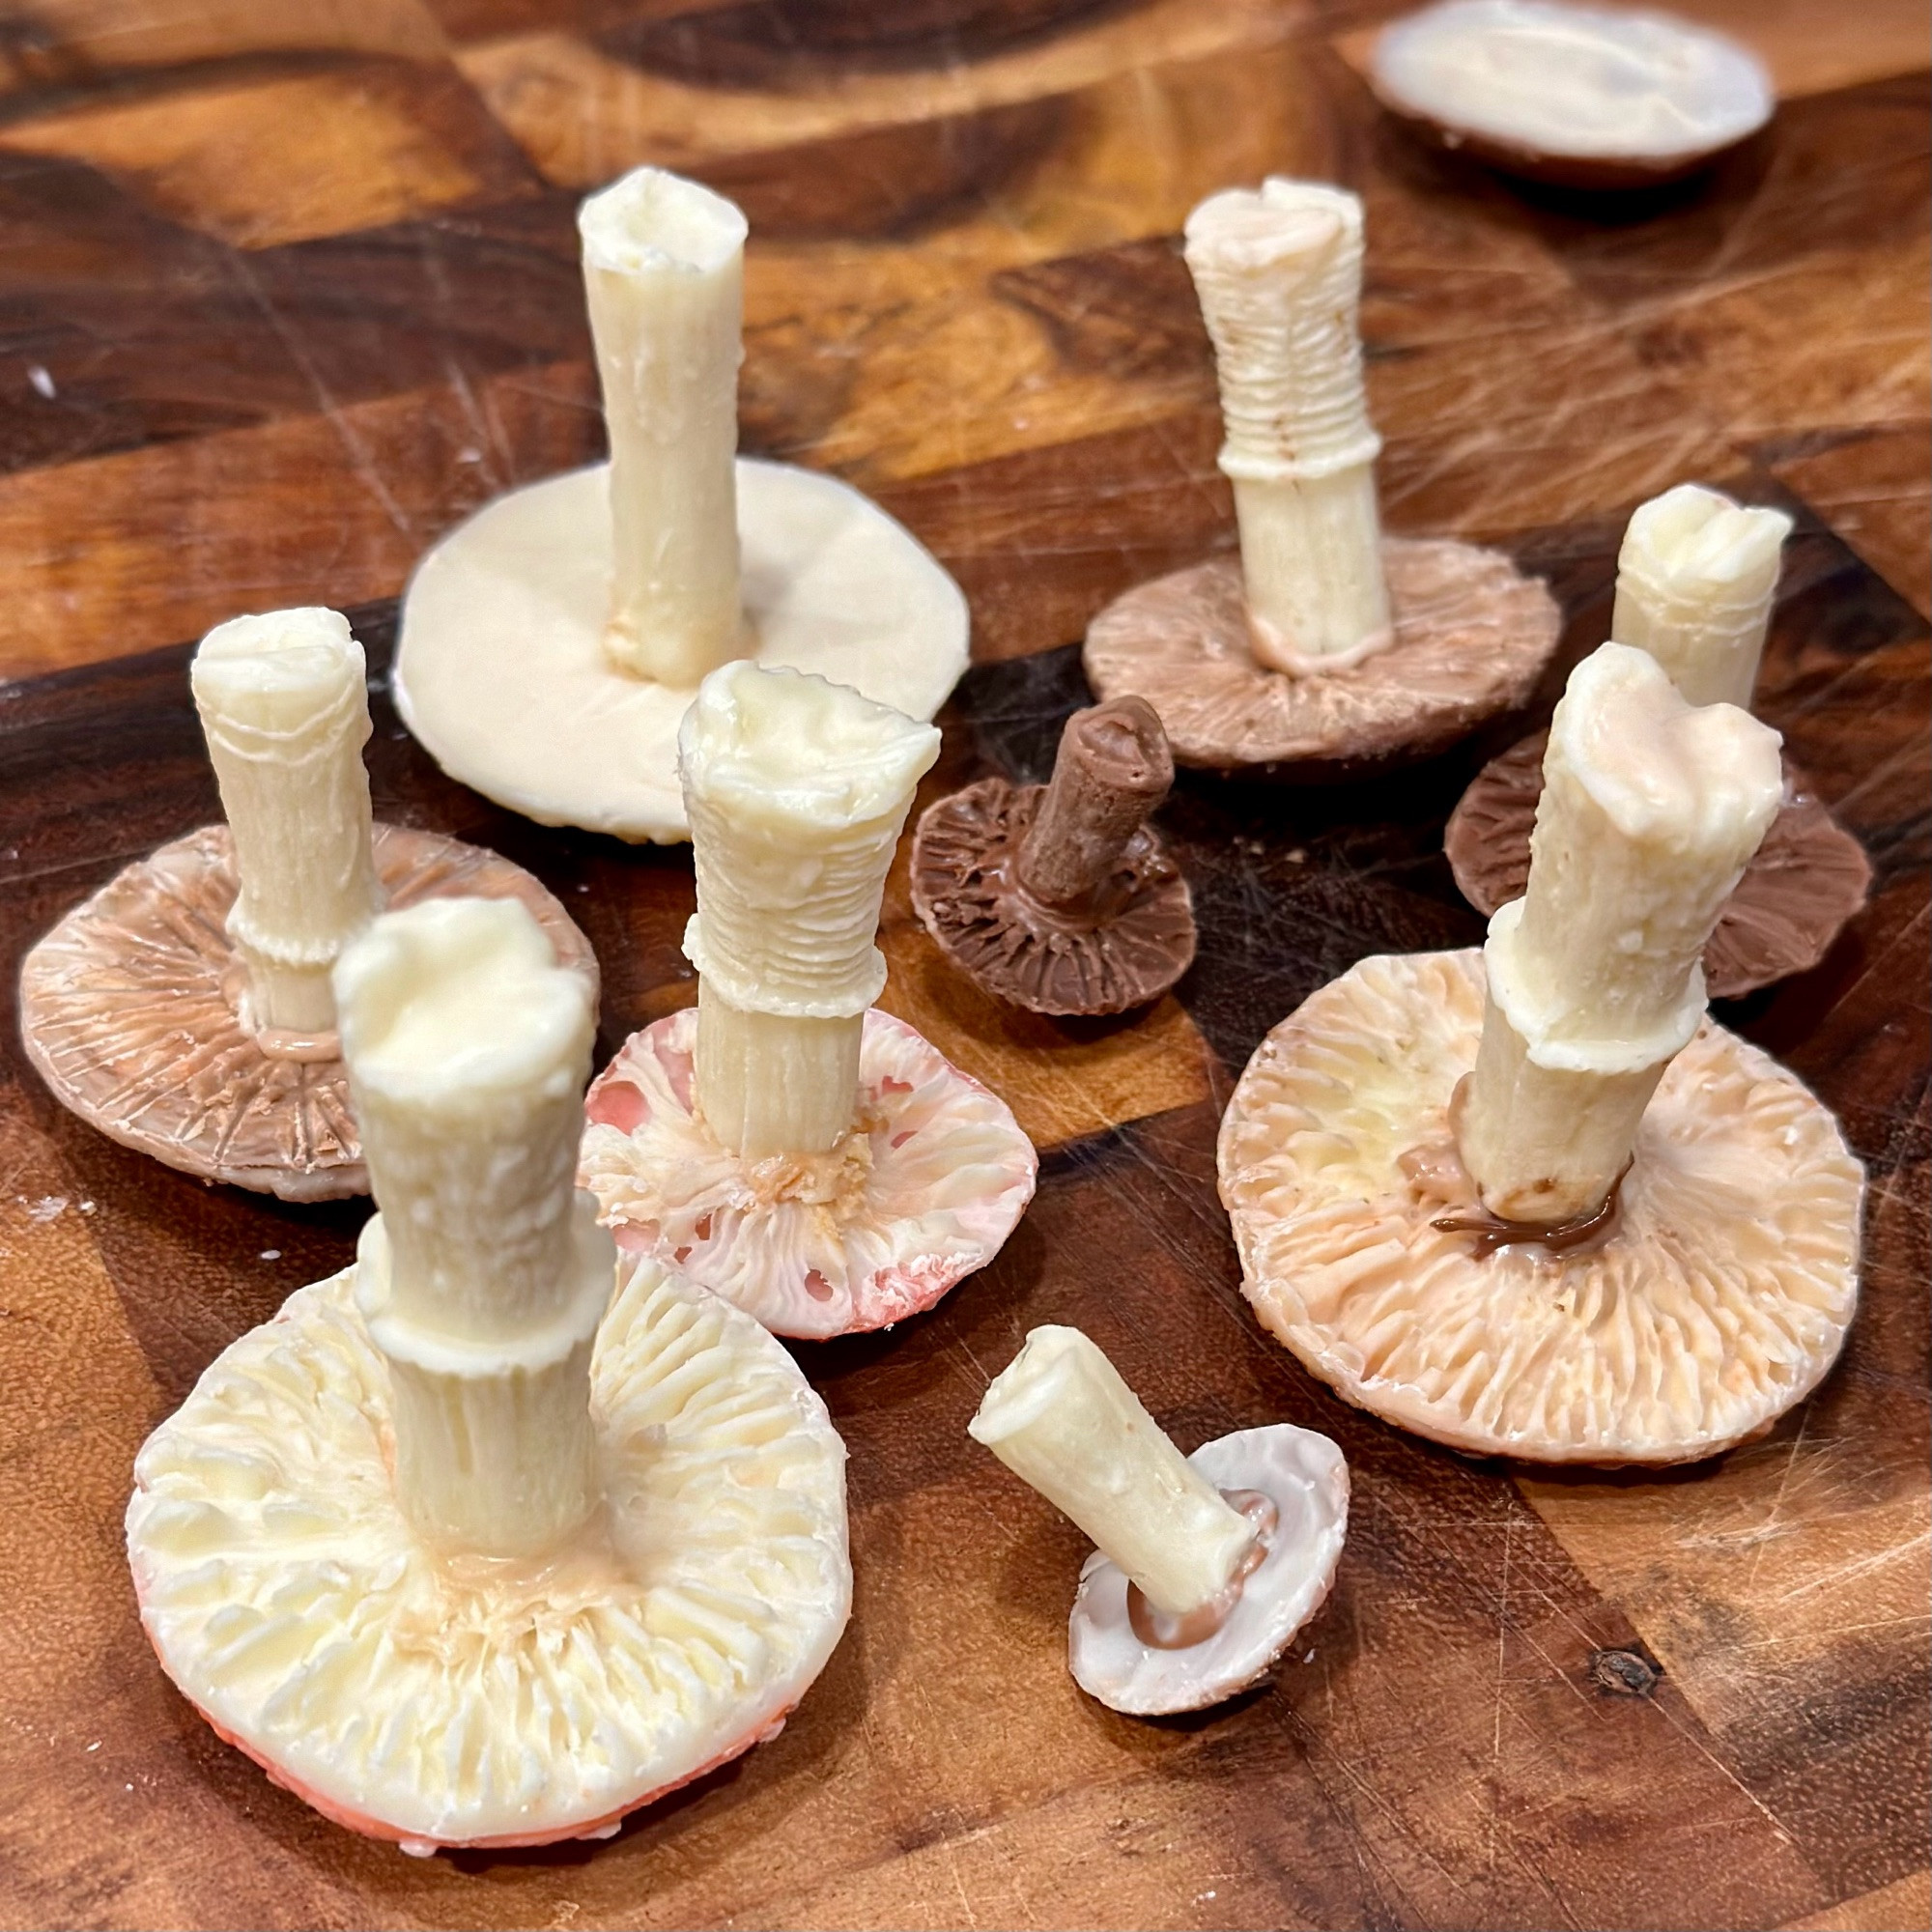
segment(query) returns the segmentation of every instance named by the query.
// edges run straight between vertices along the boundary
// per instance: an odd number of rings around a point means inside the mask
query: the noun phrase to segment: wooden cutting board
[[[1208,353],[1174,236],[1196,198],[1273,170],[1344,180],[1368,202],[1367,345],[1389,525],[1499,542],[1550,581],[1568,614],[1567,663],[1604,638],[1617,536],[1636,500],[1688,477],[1785,506],[1796,517],[1763,708],[1877,862],[1874,903],[1819,970],[1723,1014],[1825,1094],[1872,1170],[1864,1307],[1833,1378],[1765,1442],[1669,1478],[1561,1476],[1461,1460],[1344,1408],[1262,1334],[1243,1304],[1211,1161],[1218,1104],[1266,1027],[1364,953],[1477,941],[1438,848],[1460,786],[1513,726],[1413,774],[1316,793],[1184,779],[1163,819],[1196,888],[1203,952],[1178,996],[1125,1027],[1065,1027],[1003,1015],[946,968],[892,887],[889,1002],[1008,1096],[1043,1150],[1040,1197],[999,1263],[900,1333],[798,1351],[849,1442],[858,1611],[831,1668],[781,1738],[590,1847],[415,1861],[326,1825],[216,1740],[163,1680],[137,1628],[119,1532],[134,1450],[226,1342],[348,1258],[362,1206],[298,1210],[199,1185],[114,1147],[58,1110],[0,1032],[0,1912],[7,1925],[1888,1927],[1927,1923],[1927,490],[1925,18],[1918,4],[1695,5],[1763,43],[1786,97],[1776,129],[1701,184],[1607,213],[1425,156],[1377,117],[1350,63],[1379,6],[1240,0],[15,0],[0,28],[0,929],[9,989],[23,947],[123,863],[215,813],[184,673],[191,639],[233,612],[315,601],[347,609],[382,665],[398,589],[424,545],[489,495],[600,451],[570,217],[582,190],[644,159],[687,169],[737,197],[751,215],[744,444],[847,475],[913,525],[970,592],[979,660],[951,708],[938,789],[993,770],[1036,778],[1082,687],[1075,647],[1087,617],[1120,588],[1232,542]],[[963,1435],[985,1379],[1046,1320],[1088,1327],[1182,1443],[1280,1417],[1333,1433],[1353,1464],[1356,1507],[1338,1590],[1272,1689],[1201,1719],[1136,1724],[1085,1701],[1065,1673],[1063,1627],[1082,1540]],[[541,875],[595,940],[607,978],[602,1048],[694,995],[676,942],[692,897],[689,858],[531,827],[442,780],[377,696],[378,812],[497,846]]]

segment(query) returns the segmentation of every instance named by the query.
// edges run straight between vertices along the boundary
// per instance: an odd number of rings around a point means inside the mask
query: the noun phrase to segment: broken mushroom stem
[[[583,273],[611,450],[611,599],[605,647],[616,668],[687,691],[744,648],[736,477],[737,373],[742,356],[743,252],[749,225],[735,205],[699,185],[654,167],[642,167],[583,201],[579,213]]]
[[[1700,957],[1722,906],[1776,813],[1782,790],[1778,735],[1732,705],[1689,705],[1648,653],[1611,641],[1576,668],[1552,721],[1525,894],[1493,915],[1485,953],[1489,988],[1480,1047],[1455,1131],[1459,1151],[1486,1209],[1504,1220],[1553,1225],[1585,1219],[1602,1207],[1632,1156],[1640,1121],[1669,1063],[1695,1034],[1707,1005]]]
[[[1218,1629],[1239,1598],[1242,1580],[1260,1560],[1272,1526],[1215,1490],[1174,1446],[1097,1346],[1080,1330],[1059,1324],[1033,1328],[1018,1355],[990,1384],[968,1432],[1077,1525],[1126,1577],[1157,1618],[1150,1643],[1202,1642]]]
[[[1356,195],[1330,185],[1270,178],[1258,190],[1227,189],[1201,202],[1185,224],[1185,255],[1214,349],[1226,438],[1217,463],[1234,489],[1254,654],[1267,668],[1295,675],[1345,668],[1393,641],[1391,608],[1383,572],[1374,465],[1381,444],[1367,416],[1358,318],[1363,261],[1362,205]]]
[[[582,975],[557,965],[552,945],[526,907],[509,900],[440,899],[382,917],[339,960],[334,977],[345,1058],[378,1209],[358,1240],[355,1301],[391,1378],[397,1502],[417,1533],[432,1544],[497,1556],[539,1554],[578,1529],[599,1502],[589,1398],[592,1345],[614,1286],[615,1247],[574,1179],[594,1026],[591,992]]]
[[[1792,528],[1792,519],[1774,509],[1739,505],[1719,492],[1684,483],[1640,505],[1629,522],[1619,554],[1611,637],[1646,651],[1659,662],[1686,700],[1695,706],[1724,701],[1749,711],[1778,579],[1782,544]]]
[[[1171,790],[1174,775],[1172,755],[1157,714],[1144,698],[1129,696],[1074,713],[1063,731],[1050,782],[1043,791],[1016,859],[1020,885],[1038,902],[1059,909],[1076,908],[1089,901],[1118,866],[1130,840]]]
[[[336,1016],[329,973],[343,948],[364,929],[384,904],[373,855],[370,793],[361,752],[371,734],[363,652],[340,613],[310,607],[235,618],[207,633],[192,659],[190,680],[232,839],[239,889],[225,923],[245,977],[236,1003],[242,1024],[269,1052],[285,1045],[288,1057],[327,1058]]]
[[[686,931],[685,952],[701,977],[694,1076],[697,1105],[721,1143],[747,1160],[822,1152],[837,1145],[854,1122],[865,1013],[884,986],[887,965],[875,942],[886,876],[918,781],[938,755],[938,730],[813,675],[736,662],[707,677],[679,728],[680,770],[694,845],[697,909]]]

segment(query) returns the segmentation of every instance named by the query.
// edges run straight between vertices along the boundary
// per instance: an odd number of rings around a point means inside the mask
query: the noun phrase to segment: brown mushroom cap
[[[1267,668],[1254,659],[1239,558],[1223,556],[1135,587],[1103,610],[1089,628],[1083,656],[1089,682],[1104,697],[1132,694],[1146,698],[1158,713],[1179,763],[1217,770],[1255,766],[1312,767],[1300,776],[1325,776],[1327,768],[1417,759],[1443,749],[1493,714],[1525,703],[1559,639],[1560,611],[1544,583],[1522,576],[1503,554],[1447,540],[1384,539],[1381,553],[1393,608],[1395,642],[1356,664],[1332,672],[1299,678]]]
[[[1863,1174],[1828,1111],[1769,1055],[1709,1022],[1668,1066],[1639,1129],[1616,1229],[1598,1244],[1558,1254],[1521,1245],[1484,1254],[1469,1236],[1437,1225],[1474,1208],[1473,1189],[1457,1199],[1456,1162],[1413,1158],[1453,1142],[1447,1112],[1456,1085],[1474,1066],[1487,983],[1480,951],[1370,956],[1312,996],[1262,1042],[1239,1081],[1222,1124],[1217,1162],[1249,1298],[1266,1327],[1340,1395],[1402,1427],[1466,1452],[1548,1463],[1668,1464],[1710,1456],[1758,1435],[1815,1387],[1835,1361],[1856,1307]]]
[[[340,1198],[369,1192],[343,1064],[331,1034],[272,1056],[241,1024],[232,997],[245,972],[228,940],[224,922],[238,891],[229,829],[217,824],[188,834],[125,869],[60,922],[25,957],[20,980],[21,1032],[28,1056],[60,1102],[112,1139],[186,1173],[298,1202]],[[514,897],[529,908],[553,942],[559,962],[597,982],[596,955],[560,904],[530,875],[498,855],[434,833],[377,824],[373,843],[378,873],[392,909],[441,896]]]
[[[995,777],[928,807],[917,827],[912,859],[912,897],[920,917],[947,955],[996,997],[1037,1012],[1058,1015],[1112,1015],[1145,1004],[1172,987],[1192,961],[1196,941],[1188,886],[1145,818],[1172,785],[1173,765],[1158,719],[1142,699],[1130,697],[1074,714],[1064,732],[1052,785],[1017,787]]]
[[[1723,910],[1704,952],[1704,965],[1710,997],[1732,999],[1819,964],[1844,926],[1866,903],[1872,876],[1870,863],[1859,841],[1839,825],[1813,792],[1805,775],[1787,760],[1782,809]],[[1528,875],[1530,836],[1542,788],[1547,732],[1524,739],[1486,766],[1464,793],[1448,821],[1443,844],[1459,887],[1485,916],[1524,893]]]

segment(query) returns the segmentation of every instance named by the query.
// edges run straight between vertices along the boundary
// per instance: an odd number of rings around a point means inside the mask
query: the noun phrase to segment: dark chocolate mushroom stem
[[[1130,839],[1171,789],[1175,773],[1171,752],[1157,713],[1144,698],[1128,695],[1073,714],[1065,727],[1050,781],[1018,855],[1018,877],[1026,892],[1042,904],[1065,907],[1085,901],[1119,863]]]

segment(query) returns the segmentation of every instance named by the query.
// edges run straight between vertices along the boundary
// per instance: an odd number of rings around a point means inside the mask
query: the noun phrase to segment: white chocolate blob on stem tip
[[[1178,1618],[1209,1604],[1229,1590],[1256,1540],[1254,1525],[1201,1476],[1159,1428],[1102,1351],[1081,1330],[1045,1324],[1031,1330],[1021,1350],[988,1388],[968,1433],[1076,1524],[1159,1611]]]
[[[1639,506],[1631,519],[1621,547],[1611,634],[1618,641],[1646,650],[1660,663],[1684,697],[1693,705],[1726,702],[1749,710],[1775,597],[1783,543],[1793,526],[1789,516],[1770,508],[1741,506],[1718,491],[1685,483]]]
[[[340,613],[319,607],[233,618],[206,634],[190,666],[190,681],[233,841],[239,889],[226,927],[250,976],[244,1022],[256,1028],[327,1034],[335,1018],[327,973],[344,946],[365,928],[383,903],[372,853],[371,806],[361,750],[371,734],[363,652]]]
[[[685,690],[749,646],[741,605],[738,509],[734,464],[737,440],[737,371],[742,357],[743,251],[748,230],[743,213],[721,195],[661,169],[644,166],[584,201],[579,213],[583,272],[611,456],[612,583],[607,648],[618,669]]]
[[[1270,178],[1258,190],[1227,189],[1201,202],[1185,223],[1185,254],[1214,348],[1225,433],[1218,465],[1234,486],[1255,656],[1268,667],[1298,674],[1355,663],[1392,640],[1390,609],[1382,570],[1374,463],[1381,444],[1367,417],[1358,316],[1363,258],[1362,210],[1356,196],[1330,185]]]
[[[1575,669],[1552,722],[1525,895],[1494,914],[1485,951],[1490,1007],[1459,1132],[1461,1151],[1487,1207],[1509,1219],[1568,1220],[1599,1207],[1629,1158],[1637,1122],[1667,1063],[1692,1037],[1706,1006],[1700,956],[1721,908],[1778,810],[1782,788],[1778,735],[1731,704],[1689,705],[1648,653],[1612,641]]]
[[[593,1029],[589,991],[581,975],[556,965],[552,945],[526,908],[506,900],[443,899],[383,917],[336,966],[342,1041],[379,1214],[366,1225],[359,1246],[355,1302],[392,1371],[398,1499],[423,1535],[469,1548],[509,1554],[545,1548],[582,1522],[596,1501],[588,1400],[590,1349],[614,1282],[615,1248],[574,1181]]]
[[[918,782],[939,753],[939,730],[814,675],[738,662],[709,676],[679,727],[680,774],[693,837],[697,905],[685,938],[685,953],[702,977],[696,1079],[699,1104],[721,1141],[748,1158],[824,1151],[852,1124],[863,1016],[884,985],[887,967],[875,941],[885,879]]]

